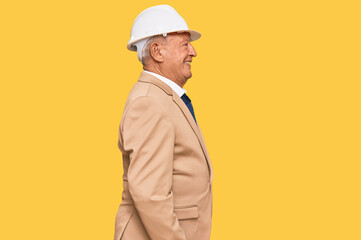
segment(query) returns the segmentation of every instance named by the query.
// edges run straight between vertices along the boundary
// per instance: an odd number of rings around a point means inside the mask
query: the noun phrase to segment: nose
[[[197,55],[196,51],[193,46],[189,43],[189,55],[193,57],[196,57]]]

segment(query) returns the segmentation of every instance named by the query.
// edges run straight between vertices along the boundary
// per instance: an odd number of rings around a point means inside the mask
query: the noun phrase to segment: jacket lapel
[[[197,137],[200,144],[205,157],[206,157],[207,164],[209,169],[211,183],[213,178],[213,173],[209,156],[206,148],[204,139],[199,127],[198,126],[195,121],[189,110],[183,101],[177,94],[173,94],[173,100],[178,106],[181,110],[186,118],[188,122],[191,126],[193,130]]]
[[[209,156],[206,148],[204,139],[199,127],[198,126],[195,121],[189,110],[183,101],[171,88],[171,87],[166,84],[162,81],[150,74],[148,74],[144,72],[142,72],[140,76],[139,81],[143,82],[147,82],[155,85],[162,89],[163,91],[169,95],[172,95],[173,100],[180,109],[195,133],[199,142],[207,162],[209,172],[210,176],[210,181],[212,182],[213,177],[213,173]]]

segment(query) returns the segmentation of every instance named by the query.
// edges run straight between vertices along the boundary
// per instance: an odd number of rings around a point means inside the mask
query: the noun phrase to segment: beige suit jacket
[[[138,82],[134,85],[128,97],[120,124],[118,145],[123,155],[123,166],[124,170],[122,202],[116,215],[114,240],[209,240],[211,229],[212,203],[212,182],[213,174],[210,160],[201,131],[184,102],[170,87],[152,75],[142,72]]]

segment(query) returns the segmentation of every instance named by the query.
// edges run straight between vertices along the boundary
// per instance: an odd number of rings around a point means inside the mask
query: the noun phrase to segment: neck
[[[185,81],[184,83],[179,82],[170,75],[172,74],[166,74],[168,73],[160,68],[159,64],[155,65],[151,64],[149,64],[144,66],[143,67],[144,70],[152,72],[160,75],[172,81],[178,85],[179,86],[183,88],[183,86],[185,85]]]

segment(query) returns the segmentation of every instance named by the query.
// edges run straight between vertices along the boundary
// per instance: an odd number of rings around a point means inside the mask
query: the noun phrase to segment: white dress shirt
[[[176,92],[179,97],[186,93],[186,90],[181,87],[174,82],[165,77],[155,73],[148,71],[144,70],[144,72],[148,73],[154,76],[166,84],[170,87],[171,87],[174,92]]]

